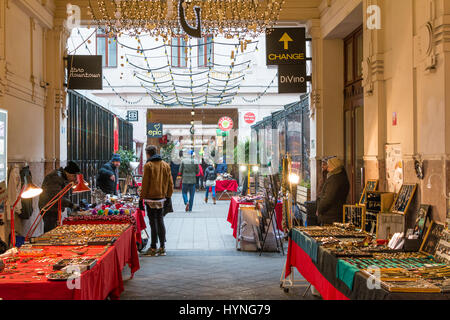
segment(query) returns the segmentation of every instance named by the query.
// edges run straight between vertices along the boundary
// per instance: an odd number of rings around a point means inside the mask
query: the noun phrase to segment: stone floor
[[[258,253],[252,252],[240,252],[235,249],[235,240],[232,235],[232,229],[226,219],[228,211],[229,201],[218,201],[217,205],[205,204],[203,192],[196,194],[193,212],[189,213],[184,212],[184,206],[181,194],[174,194],[173,201],[175,212],[168,215],[165,220],[167,232],[167,256],[161,257],[140,257],[141,269],[137,272],[132,280],[125,281],[125,290],[120,299],[171,299],[175,300],[190,299],[213,299],[226,300],[235,299],[280,300],[313,299],[309,291],[305,298],[301,297],[308,285],[295,270],[296,279],[301,279],[300,287],[290,289],[289,293],[285,293],[280,287],[280,276],[286,258],[280,253],[265,253],[260,257]],[[124,279],[128,279],[127,268],[124,272]]]

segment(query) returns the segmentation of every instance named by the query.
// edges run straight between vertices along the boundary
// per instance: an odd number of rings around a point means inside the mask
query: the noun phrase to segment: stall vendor
[[[97,179],[97,187],[102,190],[106,194],[117,195],[119,176],[118,171],[121,162],[121,158],[119,154],[114,154],[111,160],[105,164],[100,168],[99,173]]]
[[[66,167],[57,169],[48,174],[44,179],[42,186],[43,191],[39,198],[39,208],[41,209],[45,206],[61,191],[70,183],[77,181],[77,174],[81,173],[79,167],[74,161],[69,161]],[[56,203],[47,211],[43,217],[44,225],[44,232],[47,232],[55,228],[58,224],[58,203]],[[61,209],[63,210],[67,208],[75,209],[79,206],[74,205],[69,199],[62,197],[61,200]]]
[[[323,225],[330,225],[336,222],[340,222],[342,219],[343,206],[345,203],[349,192],[350,186],[348,178],[342,161],[337,158],[330,158],[327,162],[328,175],[321,192],[317,200],[317,212],[319,223]]]

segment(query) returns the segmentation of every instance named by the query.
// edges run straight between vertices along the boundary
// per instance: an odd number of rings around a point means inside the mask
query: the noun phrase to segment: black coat
[[[98,174],[97,181],[97,187],[101,189],[105,194],[116,195],[117,195],[118,172],[118,168],[113,165],[112,162],[108,162],[101,167]],[[116,176],[115,177],[115,181],[111,180],[112,175]]]
[[[323,186],[322,191],[317,201],[318,219],[320,224],[331,224],[335,222],[342,222],[343,218],[343,206],[346,202],[350,187],[347,175],[345,169],[342,168],[335,173],[331,172],[328,177]]]
[[[58,169],[53,171],[46,176],[43,181],[42,186],[43,191],[39,197],[39,208],[41,209],[55,196],[63,189],[66,187],[69,182],[66,177],[64,173],[63,168]],[[66,208],[73,208],[73,203],[65,197],[62,197],[61,202],[63,211],[65,207]],[[49,213],[58,211],[58,204],[56,203],[49,211]]]

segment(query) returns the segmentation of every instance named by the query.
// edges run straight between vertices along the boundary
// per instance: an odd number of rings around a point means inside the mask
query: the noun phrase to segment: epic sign
[[[150,138],[159,138],[163,137],[163,124],[161,123],[147,123],[147,136]]]

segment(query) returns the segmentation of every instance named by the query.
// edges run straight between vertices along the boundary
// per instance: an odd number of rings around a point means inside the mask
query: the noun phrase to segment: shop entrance
[[[363,170],[364,163],[363,159],[364,153],[364,100],[362,82],[363,39],[363,28],[361,26],[344,39],[344,48],[345,66],[344,79],[345,83],[344,98],[344,159],[346,168],[351,186],[348,200],[352,203],[356,202],[362,192],[364,183]]]

